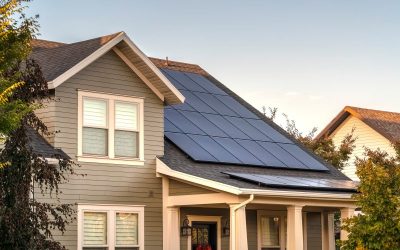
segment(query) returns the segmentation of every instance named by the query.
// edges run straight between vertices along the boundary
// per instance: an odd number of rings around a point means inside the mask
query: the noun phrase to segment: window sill
[[[104,157],[84,156],[77,156],[77,161],[80,162],[99,163],[108,164],[127,165],[143,166],[145,161],[135,158],[136,159],[124,158],[110,158]]]

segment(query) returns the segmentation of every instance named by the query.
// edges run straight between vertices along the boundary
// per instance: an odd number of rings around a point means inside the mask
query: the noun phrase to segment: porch
[[[173,192],[169,184],[176,181],[166,176],[162,176],[163,185],[164,249],[173,250],[187,250],[196,249],[199,244],[209,244],[212,250],[281,250],[285,249],[292,250],[335,250],[334,231],[334,212],[341,211],[342,218],[350,216],[354,213],[355,206],[348,193],[334,193],[268,190],[237,194],[216,190],[203,193],[199,191],[188,194],[181,192]],[[182,237],[181,230],[186,221],[192,229],[192,235]],[[346,232],[341,232],[342,239],[346,238]],[[194,183],[186,183],[187,186]]]

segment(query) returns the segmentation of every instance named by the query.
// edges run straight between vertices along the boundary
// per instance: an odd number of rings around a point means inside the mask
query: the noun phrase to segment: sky
[[[124,0],[35,0],[29,4],[28,15],[39,14],[40,32],[39,38],[64,42],[75,42],[121,31],[125,31],[138,47],[149,56],[198,64],[207,71],[258,109],[264,107],[277,107],[280,113],[285,113],[296,122],[301,131],[308,132],[315,126],[321,129],[346,105],[400,112],[400,1],[340,0],[333,1],[323,0],[280,0],[247,1],[225,0],[216,1],[212,0],[193,1],[189,0],[148,0],[144,1]],[[276,121],[283,126],[283,117]]]

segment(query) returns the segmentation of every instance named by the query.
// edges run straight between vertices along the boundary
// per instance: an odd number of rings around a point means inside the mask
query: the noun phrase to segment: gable
[[[181,103],[185,100],[182,95],[157,68],[150,60],[129,38],[123,31],[119,33],[79,42],[70,44],[66,44],[51,42],[37,41],[32,43],[33,49],[32,56],[39,64],[48,83],[50,89],[57,87],[109,51],[114,50],[125,62],[158,96],[162,100],[172,104]]]

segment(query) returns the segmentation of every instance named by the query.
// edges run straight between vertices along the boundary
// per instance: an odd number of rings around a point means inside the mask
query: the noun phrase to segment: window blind
[[[83,103],[83,126],[106,128],[107,126],[107,102],[106,100],[98,99],[84,98]]]
[[[83,231],[84,245],[89,246],[99,246],[106,245],[107,243],[107,213],[97,212],[84,212],[84,220]]]
[[[137,158],[138,156],[138,132],[116,130],[114,134],[114,144],[115,156]]]
[[[118,130],[130,130],[137,131],[138,129],[138,105],[134,103],[122,102],[115,102],[115,128]]]
[[[133,246],[138,245],[138,214],[134,213],[117,213],[116,216],[116,245],[121,246]]]

